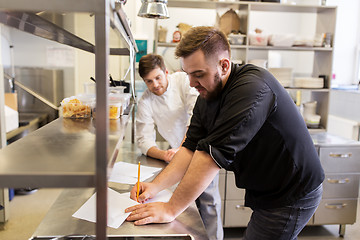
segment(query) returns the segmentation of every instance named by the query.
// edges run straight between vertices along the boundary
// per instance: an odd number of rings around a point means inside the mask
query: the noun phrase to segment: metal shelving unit
[[[134,73],[136,46],[121,5],[113,0],[34,0],[30,1],[24,0],[0,1],[0,22],[23,31],[95,54],[95,70],[97,102],[97,118],[92,123],[94,127],[80,135],[62,134],[60,125],[65,119],[58,120],[1,150],[0,155],[1,170],[0,175],[0,187],[95,187],[97,194],[97,213],[96,235],[97,239],[106,239],[107,217],[107,168],[113,164],[114,155],[109,157],[110,149],[116,151],[117,142],[122,140],[122,136],[119,132],[116,137],[109,135],[109,120],[107,95],[108,91],[108,71],[109,55],[128,55],[130,59],[131,82],[134,87]],[[60,13],[67,12],[87,12],[95,15],[95,45],[90,43],[40,17],[35,13],[45,11]],[[109,31],[111,26],[119,34],[125,47],[110,49],[109,44]],[[85,156],[78,155],[70,156],[78,151],[65,151],[78,145],[80,153],[86,153],[80,149],[90,150]],[[83,145],[84,141],[93,144],[89,146]],[[123,124],[124,128],[127,120],[123,119]],[[20,162],[28,161],[25,165]],[[0,110],[4,108],[0,106]],[[52,168],[51,164],[55,164]]]

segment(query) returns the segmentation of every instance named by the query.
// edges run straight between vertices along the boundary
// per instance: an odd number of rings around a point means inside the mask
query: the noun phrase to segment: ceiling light
[[[169,16],[167,8],[167,0],[142,0],[142,6],[141,6],[139,11],[138,16],[148,18],[153,18],[164,19],[169,18]]]

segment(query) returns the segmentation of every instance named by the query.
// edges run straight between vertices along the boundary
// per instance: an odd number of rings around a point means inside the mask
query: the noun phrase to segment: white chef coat
[[[168,89],[160,96],[155,95],[147,88],[138,102],[138,106],[136,118],[136,139],[138,146],[143,154],[146,154],[151,147],[156,146],[156,137],[155,124],[161,136],[170,144],[171,148],[178,148],[182,141],[189,125],[192,114],[192,111],[199,93],[195,88],[190,87],[190,83],[187,74],[183,72],[179,72],[172,74],[168,74]]]

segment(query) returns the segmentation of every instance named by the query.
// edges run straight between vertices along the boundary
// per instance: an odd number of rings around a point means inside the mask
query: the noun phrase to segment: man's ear
[[[222,74],[225,75],[227,74],[231,66],[230,60],[227,58],[222,58],[220,61],[220,65]]]

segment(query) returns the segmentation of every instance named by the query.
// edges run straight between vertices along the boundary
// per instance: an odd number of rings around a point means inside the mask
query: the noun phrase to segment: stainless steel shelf
[[[329,9],[335,9],[335,6],[328,6],[308,5],[304,5],[282,4],[278,3],[258,2],[242,1],[244,2],[234,1],[205,1],[183,0],[168,0],[168,7],[191,8],[204,8],[209,9],[224,8],[243,9],[249,7],[251,11],[265,11],[282,12],[286,11],[286,12],[309,13],[318,13],[323,11],[327,11]]]
[[[83,189],[65,189],[54,203],[42,221],[34,232],[33,236],[61,236],[73,233],[90,235],[94,234],[95,224],[87,221],[71,217],[73,213],[83,205],[83,204],[94,192],[94,188]],[[115,235],[125,236],[131,234],[138,235],[144,235],[148,234],[157,235],[163,235],[165,239],[173,234],[191,234],[197,240],[203,240],[208,239],[198,211],[194,202],[172,222],[167,224],[151,224],[144,226],[135,226],[133,222],[129,222],[125,221],[118,229],[107,227],[108,233],[108,239]],[[126,162],[136,164],[139,162],[144,166],[163,168],[167,165],[165,162],[143,155],[136,145],[128,141],[123,141],[120,147],[117,161]],[[132,189],[132,185],[119,183],[109,182],[109,187],[114,190],[121,193],[128,192]],[[169,189],[173,191],[175,186]],[[145,181],[149,181],[153,178],[151,178]]]
[[[101,11],[99,7],[99,2],[96,0],[75,0],[77,1],[71,0],[33,0],[30,1],[26,0],[18,0],[6,1],[0,1],[0,9],[8,10],[21,11],[37,11],[41,10],[43,11],[66,12],[97,12],[97,10]]]
[[[332,53],[333,49],[332,47],[327,48],[323,47],[305,47],[295,46],[289,47],[269,46],[264,46],[244,45],[231,45],[231,48],[242,49],[256,50],[263,51],[275,50],[280,51],[308,51],[327,52]],[[163,43],[157,42],[158,47],[176,47],[178,43]]]
[[[280,12],[284,12],[305,13],[319,13],[324,11],[336,9],[336,6],[326,6],[316,5],[296,4],[288,4],[278,3],[256,2],[254,3],[250,3],[250,7],[252,11],[265,11]]]
[[[289,87],[285,87],[286,90],[291,90],[295,91],[299,90],[304,91],[319,92],[330,92],[330,89],[326,88],[303,88]]]
[[[358,147],[360,146],[360,142],[350,139],[348,139],[338,136],[325,132],[312,132],[310,131],[311,136],[316,147],[344,147],[345,144],[347,148],[348,147]]]
[[[316,47],[309,47],[303,46],[305,47],[299,46],[286,47],[272,46],[258,46],[250,45],[247,47],[251,50],[271,50],[290,51],[319,51],[332,53],[333,49],[334,48]]]
[[[88,52],[95,53],[95,48],[93,44],[71,33],[51,22],[39,16],[34,13],[26,12],[22,12],[2,11],[0,14],[0,22],[6,25],[31,34],[40,37],[83,50]],[[110,48],[110,55],[129,55],[130,53],[129,48]],[[135,42],[130,31],[129,31],[128,27],[124,27],[124,31],[127,37],[131,40],[131,44],[135,46]],[[114,22],[113,26],[122,26],[119,24],[115,24]],[[123,11],[119,11],[120,13]]]
[[[33,235],[34,236],[64,236],[70,234],[68,233],[87,235],[94,235],[95,224],[91,222],[86,221],[72,217],[72,214],[78,210],[92,195],[95,191],[92,189],[65,189],[51,207],[49,211],[37,228]],[[190,234],[195,240],[204,240],[208,239],[201,218],[194,202],[172,222],[167,224],[153,224],[142,226],[135,226],[133,222],[129,222],[125,221],[118,229],[107,227],[108,237],[109,240],[114,236],[127,236],[131,234],[139,236],[149,235],[154,235],[163,236],[160,239],[164,240],[169,239],[175,240],[176,238],[170,236],[178,234]],[[121,189],[114,188],[113,190],[121,193],[131,191],[127,189],[123,190],[127,186],[120,186]],[[132,237],[131,237],[125,239],[135,239],[137,238]],[[179,240],[186,240],[186,238],[179,238]]]
[[[115,159],[117,142],[122,138],[127,120],[120,119],[119,131],[116,136],[112,135],[112,126],[108,126],[108,103],[107,99],[109,54],[129,55],[132,89],[134,94],[134,87],[135,75],[134,70],[136,46],[121,4],[112,0],[23,0],[13,0],[11,1],[0,1],[0,22],[38,36],[90,52],[95,53],[95,71],[96,85],[97,121],[83,122],[75,129],[71,127],[74,121],[58,120],[36,131],[24,138],[6,147],[0,151],[0,187],[95,187],[97,191],[96,215],[97,217],[96,238],[100,240],[106,240],[107,204],[107,189],[108,163],[113,163]],[[56,25],[49,22],[33,13],[45,11],[57,13],[73,12],[86,12],[94,15],[94,31],[95,41],[94,45]],[[111,49],[109,45],[110,26],[120,34],[121,48]],[[122,48],[124,41],[127,49]],[[90,124],[84,128],[85,123]],[[4,108],[2,102],[0,108]],[[108,154],[113,152],[112,157]]]
[[[95,162],[95,152],[96,148],[95,139],[95,124],[96,120],[90,118],[84,119],[70,119],[60,118],[33,132],[27,136],[9,145],[0,151],[0,187],[19,188],[28,187],[32,188],[37,187],[95,187],[95,182],[96,171]],[[112,155],[108,164],[113,164],[118,154],[118,143],[122,141],[130,115],[124,115],[119,119],[109,121],[109,151]]]
[[[177,43],[171,43],[165,42],[167,43],[159,42],[157,43],[158,47],[176,47],[177,45]]]

